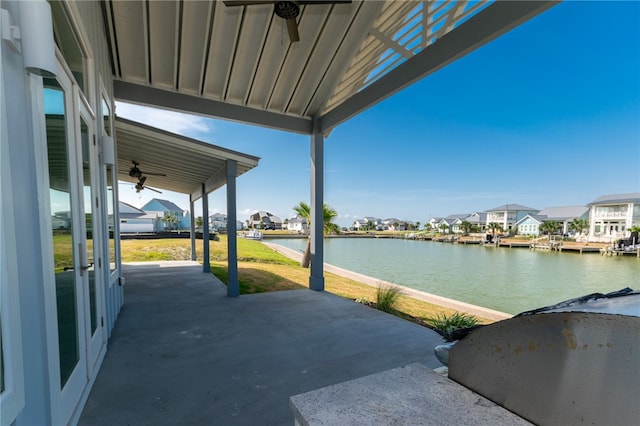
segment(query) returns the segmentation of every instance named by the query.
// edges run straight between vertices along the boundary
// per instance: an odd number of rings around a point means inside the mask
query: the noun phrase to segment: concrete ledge
[[[325,425],[444,425],[531,425],[527,421],[453,381],[437,373],[420,363],[414,363],[409,365],[290,397],[290,406],[293,412],[296,425],[312,426]]]

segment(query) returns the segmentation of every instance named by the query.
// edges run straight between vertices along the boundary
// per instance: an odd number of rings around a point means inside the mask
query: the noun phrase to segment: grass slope
[[[308,288],[309,270],[300,267],[298,263],[270,249],[257,241],[238,238],[238,270],[241,294],[246,294]],[[190,241],[186,239],[160,239],[158,240],[121,240],[122,262],[168,260],[190,260]],[[375,301],[378,289],[340,276],[325,272],[325,291],[353,300],[360,299]],[[394,307],[401,316],[418,318],[425,321],[438,315],[452,315],[456,311],[400,295]],[[227,283],[227,235],[221,235],[219,241],[210,241],[210,257],[212,273],[222,281]],[[202,262],[202,241],[198,241],[196,245],[197,260]]]

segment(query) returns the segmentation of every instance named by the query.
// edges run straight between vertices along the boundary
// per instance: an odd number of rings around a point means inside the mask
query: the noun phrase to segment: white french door
[[[96,363],[104,344],[103,328],[101,323],[103,307],[101,269],[97,262],[100,244],[98,239],[94,245],[94,234],[98,236],[96,197],[94,193],[97,164],[95,140],[95,118],[81,96],[71,74],[60,61],[56,78],[43,78],[43,89],[49,180],[49,195],[55,283],[55,319],[57,327],[57,342],[59,381],[52,377],[53,383],[59,383],[59,394],[54,390],[54,414],[60,422],[68,422],[95,371]]]

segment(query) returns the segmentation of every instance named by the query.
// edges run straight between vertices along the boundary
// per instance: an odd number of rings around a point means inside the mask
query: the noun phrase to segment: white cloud
[[[116,105],[117,116],[139,122],[171,132],[183,135],[194,135],[211,131],[213,127],[213,123],[206,118],[177,112],[146,107],[127,103],[117,102]]]

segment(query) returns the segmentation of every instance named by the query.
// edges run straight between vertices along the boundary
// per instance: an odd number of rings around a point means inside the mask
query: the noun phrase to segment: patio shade
[[[226,184],[226,166],[229,159],[237,162],[237,177],[257,166],[259,158],[182,136],[119,117],[116,117],[115,124],[117,140],[118,180],[136,184],[139,179],[128,176],[133,160],[140,163],[139,168],[148,179],[145,184],[152,187],[191,195],[194,200],[202,196],[202,184],[205,184],[205,192],[209,193]],[[163,173],[167,176],[157,176],[148,173]]]
[[[339,124],[429,74],[436,71],[558,3],[545,1],[458,2],[452,1],[356,1],[346,4],[322,4],[302,5],[297,21],[300,42],[290,43],[285,21],[275,15],[273,4],[257,4],[241,7],[227,7],[222,1],[120,1],[106,0],[102,5],[109,43],[116,99],[129,102],[217,117],[305,134],[319,131],[326,134]]]

